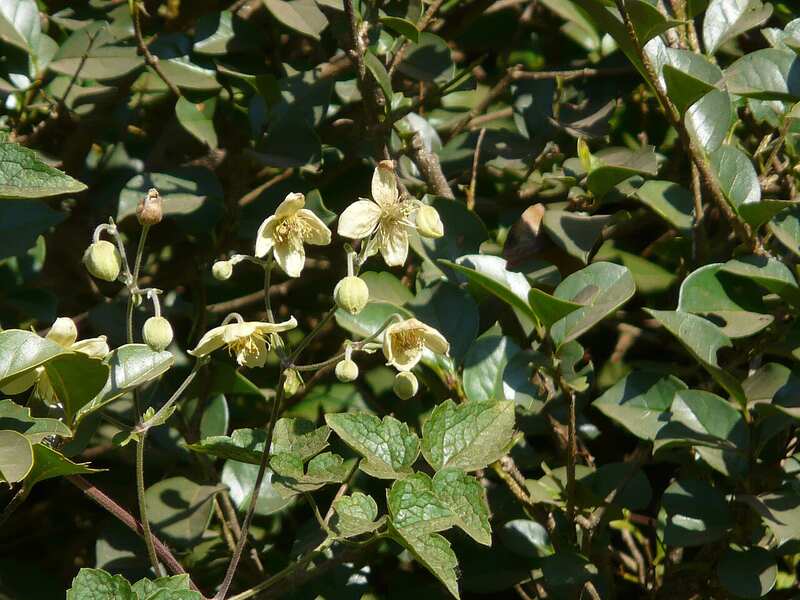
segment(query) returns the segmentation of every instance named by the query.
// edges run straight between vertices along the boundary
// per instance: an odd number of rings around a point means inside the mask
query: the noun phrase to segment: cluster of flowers
[[[392,161],[381,161],[372,176],[372,200],[362,198],[350,205],[340,216],[337,230],[340,236],[362,242],[360,263],[379,251],[387,266],[401,266],[408,260],[409,234],[415,231],[423,237],[436,238],[443,236],[443,225],[436,209],[400,192]],[[328,245],[331,241],[331,231],[321,219],[305,206],[305,196],[300,193],[289,193],[273,214],[265,219],[258,230],[254,256],[238,255],[215,263],[212,268],[213,276],[220,280],[230,279],[236,264],[244,260],[252,260],[270,269],[272,259],[289,277],[299,277],[305,265],[305,245]],[[411,370],[419,363],[426,349],[438,354],[448,354],[449,344],[439,331],[414,318],[404,319],[399,317],[384,330],[382,348],[388,364],[398,370],[393,389],[402,398],[409,398],[417,393],[418,383]],[[228,316],[222,324],[205,333],[190,354],[196,357],[203,357],[223,347],[234,355],[238,364],[252,368],[265,365],[273,336],[296,327],[297,323],[293,317],[283,322],[248,322],[235,313]],[[156,315],[146,321],[142,334],[144,341],[154,349],[163,350],[171,343],[173,335],[169,322],[161,316],[157,296],[158,290],[139,291],[131,281],[122,245],[113,224],[100,226],[83,260],[91,275],[106,281],[121,279],[136,293],[152,299]],[[353,252],[348,255],[348,274],[334,288],[334,298],[338,307],[354,315],[359,313],[370,300],[367,283],[355,273]],[[347,344],[343,360],[336,364],[335,373],[341,381],[354,381],[358,376],[358,367],[352,359],[352,344]],[[160,198],[152,189],[138,211],[140,223],[149,226],[161,220],[160,203],[148,220],[147,207]],[[117,243],[99,239],[102,230],[111,231]]]

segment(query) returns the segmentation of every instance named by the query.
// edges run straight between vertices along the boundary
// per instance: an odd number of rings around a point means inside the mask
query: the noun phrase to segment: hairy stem
[[[137,442],[136,464],[137,497],[139,509],[139,514],[143,531],[143,536],[147,550],[148,556],[157,578],[162,575],[156,551],[152,532],[148,521],[145,495],[144,472],[144,450],[147,432],[145,430],[140,436]]]

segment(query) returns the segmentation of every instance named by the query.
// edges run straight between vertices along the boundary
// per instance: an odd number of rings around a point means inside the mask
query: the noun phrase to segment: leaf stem
[[[147,550],[148,556],[157,578],[162,576],[161,569],[147,515],[144,478],[144,450],[146,439],[147,429],[139,435],[137,442],[136,463],[137,497],[138,501],[140,518],[143,532],[143,536]]]

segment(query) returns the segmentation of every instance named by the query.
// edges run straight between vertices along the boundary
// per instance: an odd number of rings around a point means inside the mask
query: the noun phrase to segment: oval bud
[[[146,196],[140,201],[136,212],[138,220],[140,224],[149,226],[157,224],[163,219],[163,201],[158,191],[154,188],[150,188]]]
[[[369,299],[369,290],[367,284],[360,278],[356,276],[347,276],[338,282],[334,290],[334,298],[337,306],[353,315],[358,314],[366,305]]]
[[[430,238],[439,238],[444,235],[444,231],[442,222],[437,210],[431,206],[423,204],[418,210],[416,216],[416,223],[417,229],[420,235]]]
[[[398,372],[395,378],[393,385],[394,392],[400,399],[405,400],[412,398],[418,392],[419,384],[415,375],[409,371]]]
[[[46,336],[46,338],[56,343],[65,348],[70,348],[76,342],[78,333],[77,328],[73,320],[67,317],[60,317],[55,320]]]
[[[303,382],[298,372],[293,369],[288,369],[285,373],[285,378],[283,386],[284,392],[287,398],[291,397],[299,391],[303,384]]]
[[[346,359],[337,363],[335,367],[335,374],[338,380],[344,383],[352,382],[358,378],[359,372],[358,366],[353,360]]]
[[[152,349],[156,351],[162,351],[167,348],[173,339],[173,330],[170,323],[166,318],[159,316],[155,316],[147,319],[144,325],[142,333],[144,342]]]
[[[105,240],[101,240],[91,244],[84,254],[83,261],[86,268],[93,277],[109,282],[114,281],[118,278],[121,268],[122,261],[117,247],[111,242]]]
[[[231,262],[226,260],[227,261],[217,261],[213,264],[212,269],[212,274],[215,279],[222,281],[229,279],[232,275],[233,271],[233,266]]]

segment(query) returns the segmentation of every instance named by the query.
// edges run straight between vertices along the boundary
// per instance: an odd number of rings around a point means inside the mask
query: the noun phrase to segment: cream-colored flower
[[[341,236],[353,239],[364,239],[375,233],[377,246],[387,265],[398,266],[405,263],[408,253],[409,231],[416,229],[412,217],[418,206],[418,200],[400,198],[393,163],[387,160],[379,163],[373,174],[371,189],[373,200],[361,199],[350,205],[339,218],[338,232]]]
[[[400,371],[410,371],[420,360],[426,348],[437,354],[447,354],[449,350],[449,343],[440,332],[416,319],[412,318],[389,325],[384,333],[383,350],[388,365],[393,366]]]
[[[238,321],[216,327],[208,331],[200,340],[195,348],[188,353],[194,356],[199,357],[205,356],[226,345],[231,354],[235,354],[238,364],[252,368],[264,366],[270,347],[266,337],[272,334],[293,329],[298,324],[293,317],[281,323],[251,322]]]
[[[305,208],[305,199],[303,193],[289,193],[274,214],[263,221],[257,233],[255,255],[261,259],[272,251],[276,261],[289,277],[299,277],[304,266],[305,260],[304,244],[319,245],[328,245],[331,240],[331,231],[311,210]]]
[[[81,353],[93,358],[103,358],[110,352],[106,336],[101,336],[77,341],[77,328],[73,320],[67,317],[58,317],[44,337],[68,350]],[[55,394],[44,367],[40,366],[25,373],[7,382],[0,391],[6,394],[19,394],[36,384],[39,396],[48,404],[54,404],[56,400]]]

